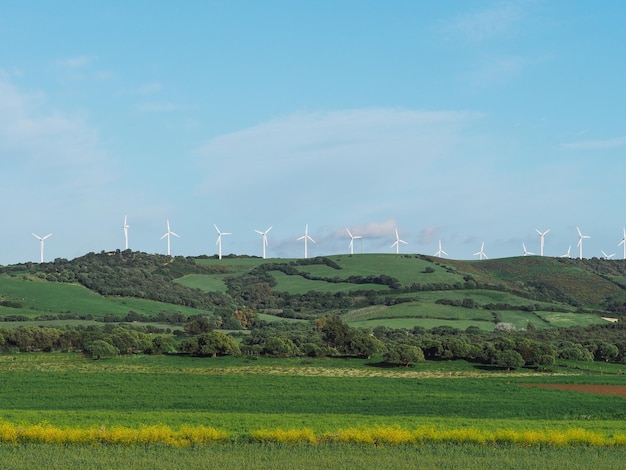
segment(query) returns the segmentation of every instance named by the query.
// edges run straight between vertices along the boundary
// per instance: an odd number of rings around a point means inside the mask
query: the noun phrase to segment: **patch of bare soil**
[[[606,395],[612,395],[626,397],[626,385],[599,385],[577,384],[519,384],[528,387],[536,387],[553,389],[573,391]]]

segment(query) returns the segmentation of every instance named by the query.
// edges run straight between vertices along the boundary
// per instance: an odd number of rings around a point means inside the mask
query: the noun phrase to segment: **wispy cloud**
[[[167,101],[162,102],[147,102],[139,103],[135,105],[135,109],[140,112],[149,113],[158,113],[177,112],[187,110],[193,108],[190,106],[177,104]]]
[[[95,60],[94,56],[86,55],[80,55],[78,56],[68,57],[57,60],[55,64],[60,67],[70,68],[74,69],[83,67],[89,64]]]
[[[566,143],[561,144],[561,148],[569,150],[603,150],[619,148],[626,146],[626,137],[619,137],[615,138],[600,140],[589,140]]]
[[[447,37],[458,40],[479,42],[497,38],[514,34],[519,29],[520,24],[526,15],[522,2],[505,2],[503,3],[498,3],[490,7],[462,14],[442,25],[441,30]],[[468,3],[468,5],[475,5],[475,3]]]

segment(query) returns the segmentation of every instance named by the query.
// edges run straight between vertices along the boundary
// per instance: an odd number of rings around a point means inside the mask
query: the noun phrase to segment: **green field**
[[[133,429],[151,425],[168,426],[174,429],[190,426],[210,426],[231,435],[227,443],[206,444],[182,449],[160,445],[0,444],[0,457],[4,468],[125,468],[132,460],[134,468],[334,468],[340,461],[343,468],[487,468],[502,467],[518,469],[543,468],[622,468],[624,447],[576,445],[488,445],[465,443],[418,444],[414,445],[322,444],[257,443],[249,437],[255,430],[308,429],[319,435],[350,429],[371,429],[380,426],[393,430],[431,428],[438,431],[487,432],[567,433],[573,431],[607,437],[626,436],[624,397],[520,386],[527,383],[625,384],[626,365],[610,364],[564,363],[552,373],[539,373],[528,370],[514,373],[476,367],[464,361],[429,362],[413,369],[376,367],[376,360],[329,359],[310,360],[290,359],[200,358],[156,356],[129,356],[96,362],[75,354],[24,354],[0,356],[0,430],[4,423],[14,423],[25,429],[42,422],[60,429],[114,429],[117,425]]]

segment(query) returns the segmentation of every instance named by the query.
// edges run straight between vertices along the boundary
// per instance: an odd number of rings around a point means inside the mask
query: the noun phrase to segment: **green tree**
[[[115,356],[119,354],[119,350],[114,346],[110,343],[104,340],[96,340],[87,344],[85,348],[85,353],[91,357],[95,360],[99,360],[105,357],[111,357]]]
[[[495,364],[500,367],[506,368],[508,370],[515,369],[524,366],[525,362],[521,355],[516,351],[509,349],[497,352],[495,359]]]
[[[399,365],[407,367],[414,365],[425,360],[423,351],[419,347],[405,344],[398,344],[396,345],[389,346],[383,357],[386,363]]]

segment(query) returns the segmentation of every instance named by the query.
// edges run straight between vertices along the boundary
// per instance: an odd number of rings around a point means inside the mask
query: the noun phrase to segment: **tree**
[[[419,362],[424,362],[425,359],[423,351],[418,347],[405,344],[391,345],[383,356],[385,363],[401,365],[407,367],[414,365]]]
[[[85,348],[85,352],[91,357],[95,360],[100,360],[101,358],[108,357],[116,356],[119,352],[117,348],[108,342],[104,340],[96,340],[87,344]]]
[[[525,362],[521,355],[516,351],[509,349],[497,352],[495,359],[495,364],[500,367],[506,368],[508,370],[515,369],[524,366]]]
[[[213,331],[191,338],[184,342],[181,346],[184,351],[192,355],[199,356],[212,356],[212,357],[229,355],[238,356],[242,353],[238,344],[231,336],[219,331]]]

